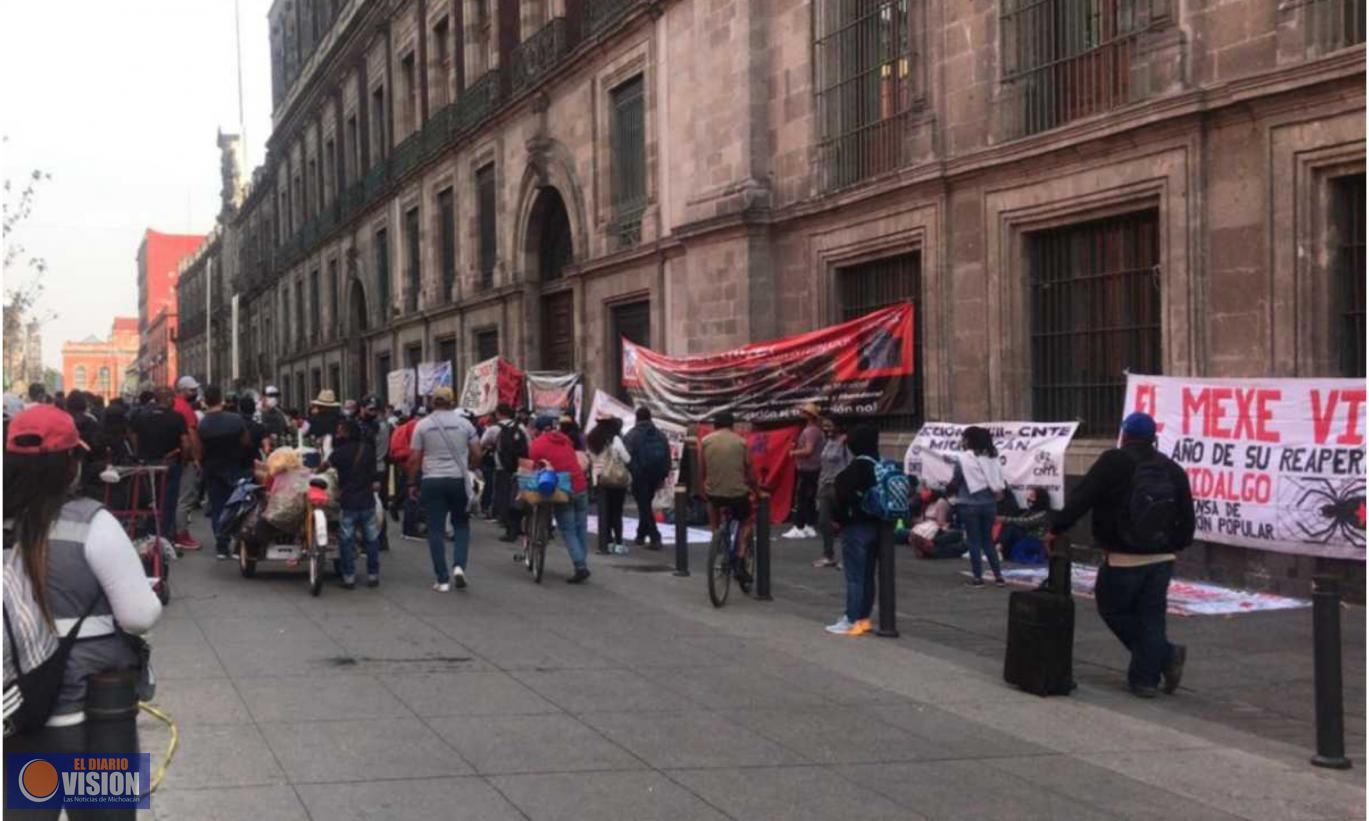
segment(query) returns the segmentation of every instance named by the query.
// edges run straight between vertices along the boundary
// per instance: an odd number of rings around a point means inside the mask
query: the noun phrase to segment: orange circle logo
[[[46,800],[54,795],[58,787],[58,774],[56,768],[50,763],[41,759],[35,759],[24,765],[19,774],[19,786],[21,792],[28,801],[41,802]]]

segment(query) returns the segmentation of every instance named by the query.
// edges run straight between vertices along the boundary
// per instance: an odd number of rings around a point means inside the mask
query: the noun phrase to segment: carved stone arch
[[[538,280],[536,268],[529,265],[529,231],[535,227],[534,210],[538,203],[539,196],[544,188],[554,188],[563,201],[571,229],[573,262],[577,262],[587,257],[590,235],[584,191],[574,167],[574,158],[564,144],[552,139],[535,139],[528,142],[528,162],[520,182],[515,215],[515,232],[512,259],[520,282],[535,284]]]

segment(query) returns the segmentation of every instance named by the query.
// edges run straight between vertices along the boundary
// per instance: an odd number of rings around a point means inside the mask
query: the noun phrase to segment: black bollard
[[[895,556],[893,537],[893,523],[883,520],[878,529],[877,568],[878,625],[875,632],[877,636],[895,638],[899,637],[896,615]]]
[[[609,538],[607,494],[606,489],[601,486],[596,488],[596,514],[598,522],[597,533],[597,549],[600,554],[608,553]]]
[[[119,671],[92,675],[88,678],[85,711],[86,722],[87,748],[90,752],[102,755],[119,754],[134,754],[139,751],[137,725],[138,704],[136,671]]]
[[[673,575],[680,577],[690,577],[688,547],[688,499],[687,486],[680,484],[675,486],[674,509],[674,524],[676,568]]]
[[[756,572],[755,585],[756,599],[763,601],[771,601],[770,523],[771,507],[771,497],[766,493],[759,494],[755,528]]]
[[[1344,735],[1340,609],[1341,598],[1339,581],[1335,576],[1319,575],[1314,577],[1313,605],[1315,706],[1316,714],[1316,755],[1310,759],[1314,766],[1336,769],[1350,769],[1351,761],[1345,756]]]

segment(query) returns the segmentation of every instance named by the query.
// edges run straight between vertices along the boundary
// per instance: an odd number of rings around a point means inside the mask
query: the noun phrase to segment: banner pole
[[[687,487],[683,484],[676,484],[674,498],[674,528],[676,569],[673,575],[677,577],[690,577],[688,547],[688,498]]]
[[[759,493],[757,519],[755,527],[756,555],[756,577],[755,581],[756,599],[763,601],[772,601],[771,589],[770,532],[771,497],[767,492]]]

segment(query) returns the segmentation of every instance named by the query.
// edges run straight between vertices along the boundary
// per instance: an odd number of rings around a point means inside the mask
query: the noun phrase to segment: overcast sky
[[[0,4],[0,132],[8,137],[0,161],[6,179],[21,177],[38,167],[54,177],[40,188],[33,216],[18,230],[16,240],[48,263],[43,306],[58,314],[44,329],[44,362],[59,368],[61,343],[94,334],[104,338],[115,315],[137,316],[136,253],[144,227],[178,233],[208,233],[219,208],[220,168],[215,130],[234,131],[239,126],[233,0],[3,0]],[[270,125],[270,74],[266,0],[239,0],[248,163],[260,164]]]

